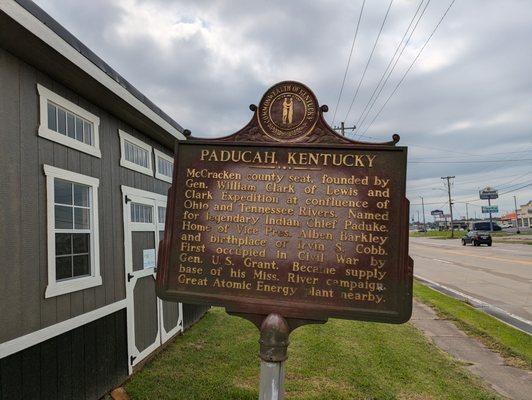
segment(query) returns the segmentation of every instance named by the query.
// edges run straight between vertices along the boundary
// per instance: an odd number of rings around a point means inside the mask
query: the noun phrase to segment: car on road
[[[491,235],[487,232],[481,231],[469,231],[461,240],[463,246],[469,243],[475,246],[480,246],[481,244],[485,244],[492,247],[492,239]]]

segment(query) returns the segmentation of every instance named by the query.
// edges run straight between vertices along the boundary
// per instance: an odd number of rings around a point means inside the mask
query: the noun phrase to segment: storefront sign
[[[498,191],[494,189],[488,187],[480,191],[479,192],[479,198],[483,200],[493,199],[497,199],[498,197]]]
[[[482,213],[498,213],[498,206],[496,205],[492,205],[488,206],[482,206]]]
[[[308,88],[296,82],[283,82],[271,88],[264,96],[251,122],[242,130],[231,136],[215,140],[180,140],[176,146],[174,178],[167,209],[168,217],[160,253],[157,291],[161,299],[224,306],[230,312],[267,315],[275,312],[286,318],[325,319],[330,317],[402,323],[410,318],[412,301],[412,263],[408,256],[408,202],[405,197],[407,148],[395,146],[396,141],[380,144],[354,142],[338,135],[326,125],[315,97]]]

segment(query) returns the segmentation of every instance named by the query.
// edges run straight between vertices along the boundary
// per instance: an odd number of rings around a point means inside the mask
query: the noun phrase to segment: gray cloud
[[[39,0],[36,2],[176,120],[199,136],[214,137],[228,134],[243,126],[251,116],[247,105],[258,102],[265,89],[280,80],[293,79],[304,82],[314,90],[322,104],[328,104],[331,110],[327,118],[330,122],[340,87],[361,1],[273,1],[265,2],[233,1],[229,2],[145,0],[92,1]],[[401,144],[408,145],[411,161],[532,159],[532,84],[530,39],[532,35],[532,8],[528,1],[457,1],[406,79],[367,133],[370,138],[387,139],[395,132],[402,136]],[[424,195],[428,202],[445,202],[445,195],[441,189],[440,175],[457,175],[454,194],[458,201],[476,198],[478,187],[508,183],[532,183],[532,161],[485,164],[449,164],[409,163],[408,190],[414,204],[418,195]],[[347,125],[357,120],[418,5],[419,0],[395,0]],[[369,55],[389,0],[367,2],[337,119],[343,119]],[[400,62],[366,122],[371,120],[440,18],[449,2],[431,2]],[[521,204],[532,198],[532,186],[516,193]],[[505,211],[514,208],[511,195],[499,199],[499,207]],[[456,203],[457,214],[463,214],[464,204]]]

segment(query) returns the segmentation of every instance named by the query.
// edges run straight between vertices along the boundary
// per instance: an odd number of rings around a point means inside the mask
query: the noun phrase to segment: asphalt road
[[[462,246],[460,240],[446,240],[415,238],[410,238],[410,254],[414,261],[414,275],[420,277],[460,292],[526,320],[532,321],[532,246],[523,244],[493,243],[492,247],[483,246],[479,247],[467,246]]]

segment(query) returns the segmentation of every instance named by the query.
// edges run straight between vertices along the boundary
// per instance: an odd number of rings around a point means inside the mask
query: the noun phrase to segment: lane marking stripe
[[[436,258],[432,258],[432,260],[447,264],[453,264],[455,263],[445,260],[438,259]]]

